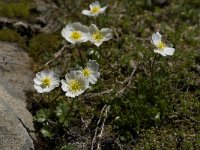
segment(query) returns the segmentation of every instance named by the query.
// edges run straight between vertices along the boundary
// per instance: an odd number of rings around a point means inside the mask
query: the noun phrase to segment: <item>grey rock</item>
[[[27,110],[26,105],[26,98],[24,90],[31,90],[33,85],[32,81],[33,77],[33,73],[32,73],[30,68],[31,60],[25,52],[15,44],[11,43],[4,42],[0,42],[0,101],[0,150],[27,150],[34,149],[33,140],[31,139],[35,138],[33,134],[30,135],[29,131],[34,131],[33,122],[33,118],[29,111]]]

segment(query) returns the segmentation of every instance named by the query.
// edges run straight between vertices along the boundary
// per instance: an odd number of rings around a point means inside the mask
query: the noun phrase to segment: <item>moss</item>
[[[21,1],[17,2],[10,2],[8,3],[4,2],[0,2],[0,16],[8,17],[13,18],[13,17],[16,18],[21,18],[25,19],[28,18],[30,11],[30,3],[25,1]]]
[[[16,42],[21,45],[24,49],[25,45],[25,42],[23,38],[23,37],[20,36],[16,31],[11,29],[6,28],[1,30],[0,31],[0,40],[3,41]]]
[[[56,34],[51,34],[41,33],[32,38],[29,43],[29,50],[28,50],[31,55],[36,62],[44,62],[51,58],[52,54],[59,50],[58,49],[60,45],[60,40],[59,36],[55,35]]]

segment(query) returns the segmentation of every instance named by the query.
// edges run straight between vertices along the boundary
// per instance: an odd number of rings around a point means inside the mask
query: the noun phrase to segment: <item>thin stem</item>
[[[79,57],[81,61],[81,66],[84,67],[84,62],[81,51],[80,47],[81,43],[78,43],[74,45],[74,48],[77,49],[79,56]]]
[[[68,119],[71,114],[72,110],[73,112],[75,101],[75,99],[73,97],[70,107],[70,109],[67,114],[66,119]]]
[[[155,54],[154,53],[154,57],[150,67],[150,86],[151,90],[150,88],[151,93],[150,98],[152,99],[150,101],[152,102],[150,103],[154,105],[155,101],[154,103],[154,98],[155,90],[154,85],[155,71],[155,63],[157,59],[157,55]]]
[[[81,62],[82,67],[84,67],[84,63],[83,58],[81,52],[82,51],[78,48],[79,55]]]
[[[98,17],[94,16],[94,24],[97,25],[97,18]]]
[[[50,93],[47,94],[48,103],[50,107],[51,110],[53,110],[53,105],[51,101]]]

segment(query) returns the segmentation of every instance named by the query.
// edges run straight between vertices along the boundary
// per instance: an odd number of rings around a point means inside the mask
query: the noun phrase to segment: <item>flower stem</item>
[[[84,63],[81,51],[80,46],[81,43],[79,43],[73,46],[75,47],[73,48],[77,49],[79,57],[81,61],[81,66],[84,67]]]
[[[67,120],[70,116],[74,108],[75,100],[73,97],[70,107],[70,108],[67,114],[66,118]]]
[[[150,102],[153,106],[155,103],[154,97],[155,93],[155,87],[153,86],[155,86],[154,82],[155,74],[155,63],[157,59],[157,55],[155,53],[153,59],[153,60],[151,64],[150,65]]]
[[[53,105],[51,101],[50,93],[48,93],[47,96],[49,107],[52,111],[53,109]]]
[[[82,67],[84,67],[84,63],[83,58],[81,52],[81,51],[82,50],[78,49],[79,55],[81,62]]]

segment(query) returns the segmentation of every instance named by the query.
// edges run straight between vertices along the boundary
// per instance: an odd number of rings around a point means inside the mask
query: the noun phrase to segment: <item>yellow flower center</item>
[[[97,32],[92,34],[92,37],[94,40],[99,42],[100,41],[103,39],[103,36],[101,32],[97,31]]]
[[[100,7],[99,6],[95,6],[91,9],[91,13],[95,14],[99,12],[100,11]]]
[[[42,82],[42,86],[46,87],[49,86],[50,86],[51,82],[51,80],[47,77],[43,79]]]
[[[73,79],[75,80],[71,80],[69,83],[69,87],[71,91],[76,93],[76,92],[80,91],[81,87],[81,83],[77,80]]]
[[[75,40],[79,40],[82,36],[82,33],[79,31],[73,31],[70,36],[71,38],[71,39]]]
[[[163,50],[166,46],[166,44],[161,41],[155,46],[160,50]]]
[[[91,70],[87,68],[85,68],[84,70],[83,68],[82,74],[83,72],[83,76],[87,78],[88,77],[90,76],[91,72]]]

